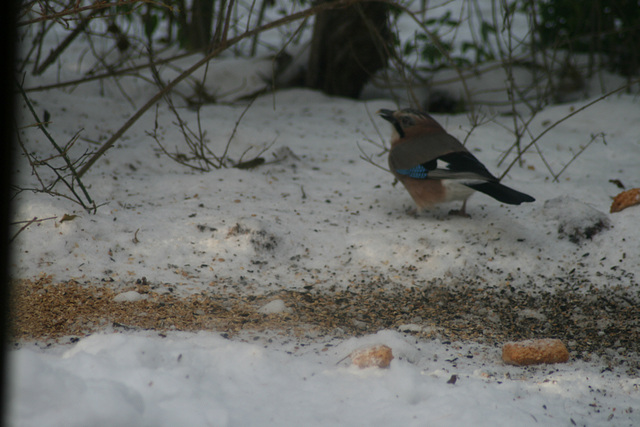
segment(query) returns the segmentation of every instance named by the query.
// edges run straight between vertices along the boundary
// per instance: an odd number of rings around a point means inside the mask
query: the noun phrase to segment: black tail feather
[[[471,188],[488,195],[501,202],[514,205],[518,205],[524,202],[532,202],[536,200],[533,197],[505,186],[497,182],[483,182],[485,183],[471,184],[464,184]]]

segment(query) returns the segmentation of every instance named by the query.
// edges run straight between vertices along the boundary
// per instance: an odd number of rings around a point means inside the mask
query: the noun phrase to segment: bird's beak
[[[403,138],[405,135],[404,131],[401,125],[395,115],[396,112],[386,109],[381,109],[376,112],[384,119],[390,122],[394,130],[393,135],[396,135],[392,138],[396,139],[399,138]]]
[[[381,109],[377,111],[377,114],[381,116],[384,119],[392,123],[394,123],[395,122],[394,111],[386,109]]]

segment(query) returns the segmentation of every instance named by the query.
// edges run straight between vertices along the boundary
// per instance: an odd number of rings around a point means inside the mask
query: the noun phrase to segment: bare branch
[[[325,10],[347,7],[360,1],[366,2],[375,0],[343,0],[338,2],[332,2],[322,3],[299,12],[289,15],[247,31],[240,35],[223,41],[202,59],[198,61],[166,85],[166,87],[151,98],[104,143],[82,168],[79,172],[80,177],[84,175],[91,167],[107,150],[111,148],[120,137],[150,108],[179,83],[222,52],[244,39],[273,28],[311,16]],[[392,2],[388,0],[384,2]]]
[[[244,116],[249,109],[253,104],[254,103],[256,98],[253,98],[248,104],[245,108],[236,122],[232,132],[228,140],[223,153],[222,158],[223,159],[225,159],[227,155],[231,142],[233,139],[237,131],[237,129]]]
[[[640,83],[640,79],[636,79],[607,93],[588,103],[568,114],[555,122],[539,134],[522,149],[522,155],[526,152],[534,145],[545,135],[557,126],[567,120],[592,106],[597,103],[616,93],[626,89],[637,83]],[[504,178],[515,164],[520,160],[518,155],[508,166],[499,178],[500,180]]]
[[[30,226],[35,223],[39,223],[45,221],[55,219],[58,217],[54,216],[52,217],[38,219],[38,217],[34,217],[33,219],[25,221],[19,221],[11,223],[11,225],[22,224],[26,224],[20,228],[9,240],[10,243],[14,241],[21,232],[22,232]]]
[[[157,2],[152,0],[122,0],[111,3],[104,1],[97,0],[95,3],[89,6],[77,7],[66,9],[60,12],[40,16],[40,17],[25,21],[19,22],[15,25],[19,27],[29,25],[40,22],[54,20],[67,17],[71,15],[77,15],[83,12],[89,11],[96,12],[112,7],[128,5],[139,3],[145,4],[148,3],[174,10],[172,7],[161,2]],[[70,20],[77,19],[82,19],[80,18],[65,18]]]
[[[81,204],[84,209],[88,210],[96,208],[95,202],[92,200],[75,168],[74,162],[71,161],[66,152],[59,146],[51,135],[43,125],[38,125],[39,128],[45,136],[58,152],[71,172],[72,178],[72,182],[69,183],[59,175],[56,169],[52,167],[47,163],[46,165],[51,167],[58,176],[77,197],[77,201]],[[18,88],[29,110],[37,123],[42,123],[31,102],[19,82],[16,82]],[[81,197],[77,196],[73,186],[73,181],[77,182],[89,205],[85,204]],[[78,134],[72,139],[73,141],[77,138]]]
[[[554,175],[554,181],[557,182],[559,181],[559,178],[562,174],[581,154],[598,138],[602,138],[603,143],[606,145],[605,133],[603,132],[596,134],[592,134],[589,142],[578,150],[575,154],[570,160],[558,173],[559,174]]]

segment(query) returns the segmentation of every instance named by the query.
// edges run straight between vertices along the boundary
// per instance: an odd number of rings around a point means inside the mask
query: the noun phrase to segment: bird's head
[[[426,125],[429,127],[437,126],[440,130],[442,128],[427,113],[417,109],[406,108],[395,111],[386,109],[382,109],[377,112],[380,116],[391,123],[394,129],[393,139],[402,138],[406,137],[406,131],[415,126],[422,125]]]

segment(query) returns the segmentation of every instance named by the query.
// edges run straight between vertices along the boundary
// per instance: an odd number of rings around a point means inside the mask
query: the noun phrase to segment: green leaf
[[[422,58],[431,64],[434,64],[438,60],[442,58],[443,56],[439,49],[435,46],[431,44],[426,44],[422,50]]]
[[[485,43],[486,42],[488,41],[489,34],[496,34],[496,28],[492,25],[489,23],[485,21],[483,21],[480,28],[482,39]]]
[[[153,35],[157,28],[158,27],[159,19],[157,15],[153,15],[149,14],[150,15],[145,15],[143,19],[144,21],[144,31],[147,38],[147,39],[151,40]]]
[[[403,50],[404,55],[409,55],[414,52],[415,52],[416,48],[415,44],[411,43],[412,42],[408,42],[406,43],[405,44]]]

